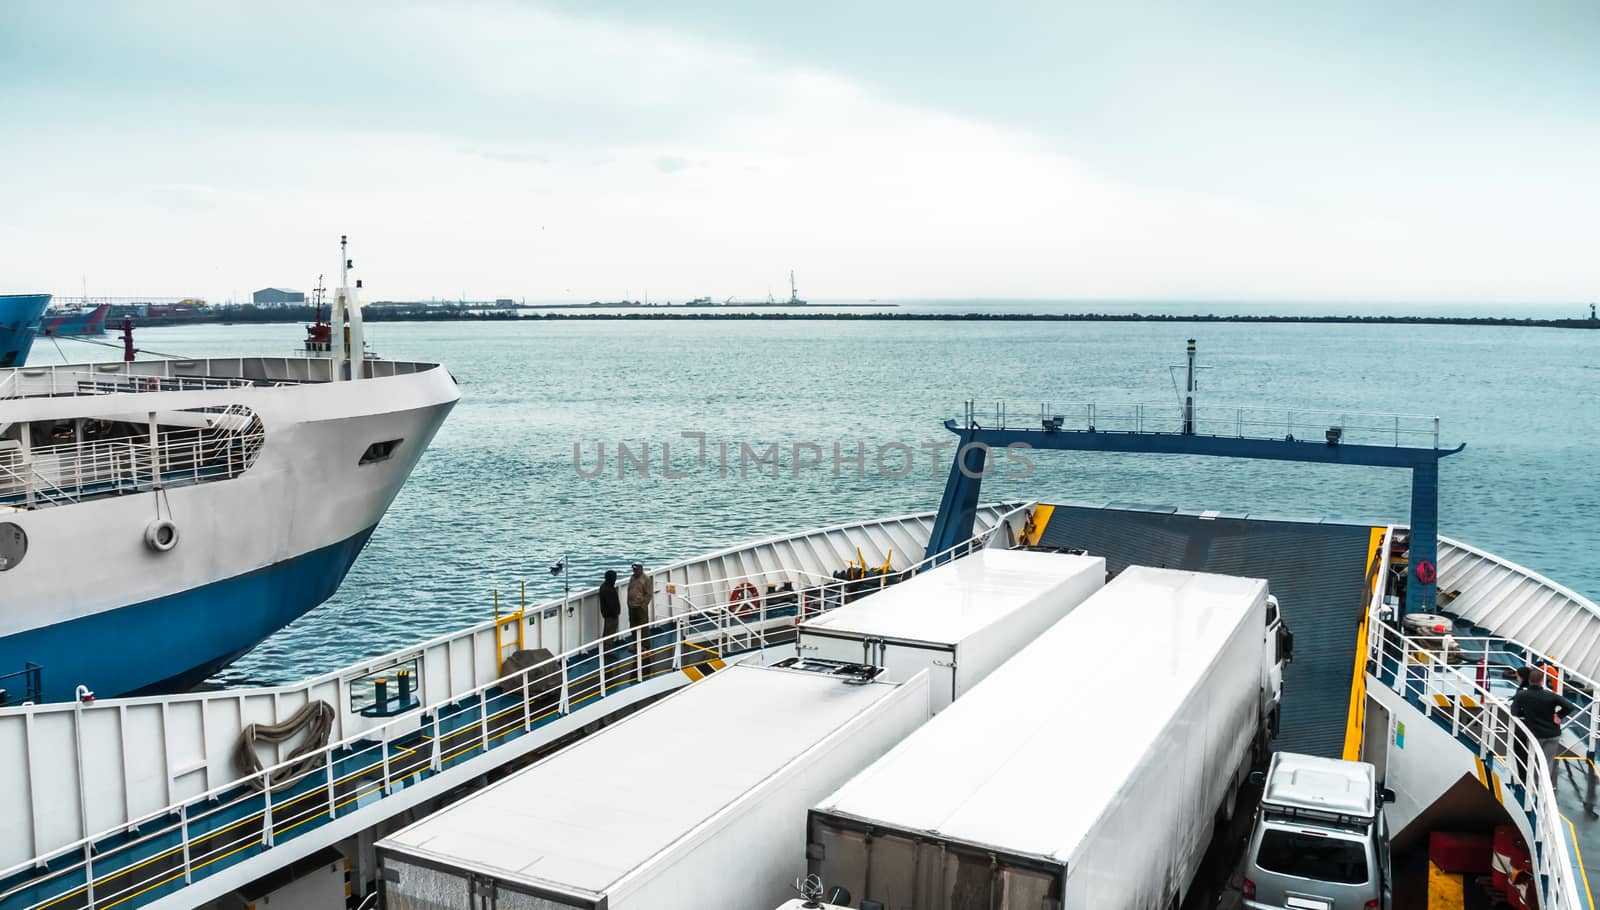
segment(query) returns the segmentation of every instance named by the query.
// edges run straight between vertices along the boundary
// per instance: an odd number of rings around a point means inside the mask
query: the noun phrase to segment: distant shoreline
[[[802,312],[581,312],[544,312],[540,313],[448,311],[421,313],[386,312],[382,307],[367,306],[364,310],[367,322],[648,321],[883,321],[930,322],[1114,322],[1426,325],[1504,326],[1600,330],[1600,320],[1584,318],[1574,319],[1400,315],[1297,315],[1096,313],[1034,314],[1022,313]],[[294,308],[246,311],[196,317],[133,317],[135,327],[148,327],[205,324],[305,323],[313,320],[312,308]],[[106,328],[114,334],[116,320],[111,320]]]

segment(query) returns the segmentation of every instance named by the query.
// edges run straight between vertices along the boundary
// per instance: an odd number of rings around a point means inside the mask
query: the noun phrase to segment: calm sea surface
[[[1009,401],[1014,413],[1037,412],[1040,402],[1174,402],[1169,366],[1179,364],[1187,336],[1200,343],[1203,403],[1438,414],[1445,439],[1469,445],[1441,465],[1442,532],[1524,564],[1596,600],[1600,589],[1600,332],[1485,327],[1071,323],[591,322],[382,324],[369,328],[369,342],[385,357],[444,361],[462,386],[460,402],[335,597],[256,649],[218,678],[228,684],[287,682],[490,616],[491,590],[512,593],[526,579],[531,597],[561,593],[546,566],[566,553],[582,587],[637,559],[654,566],[756,538],[817,526],[937,508],[950,452],[935,465],[926,447],[952,439],[939,425],[968,398]],[[1408,503],[1407,472],[1152,456],[1043,453],[1029,480],[989,479],[984,498],[1116,500],[1305,517],[1404,520]],[[141,347],[188,355],[287,352],[302,334],[295,325],[154,328],[138,333]],[[759,451],[776,442],[784,453],[780,476],[738,466],[741,442]],[[911,447],[911,471],[900,479],[879,474],[874,453],[893,442]],[[637,452],[650,443],[650,473],[618,475],[617,444]],[[833,463],[836,442],[847,457],[863,444],[867,470]],[[581,445],[584,472],[594,471],[603,442],[605,472],[585,479],[574,468],[574,444]],[[662,441],[671,445],[676,479],[662,476]],[[705,433],[708,464],[696,464],[697,443],[681,433]],[[41,342],[33,363],[60,362],[54,346]],[[61,343],[72,360],[101,359],[82,347]],[[884,467],[902,473],[906,457],[893,448]],[[794,446],[818,465],[793,469]],[[718,469],[720,443],[730,446],[726,476]]]

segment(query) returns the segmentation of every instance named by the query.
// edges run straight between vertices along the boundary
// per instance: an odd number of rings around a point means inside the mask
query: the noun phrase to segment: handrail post
[[[440,719],[439,709],[434,709],[432,722],[433,734],[430,762],[430,770],[435,773],[439,772],[442,768],[442,747]]]
[[[608,638],[603,638],[596,642],[596,653],[598,672],[598,697],[602,698],[606,696],[606,675],[605,670],[607,646],[608,640],[614,647],[616,643],[614,637]]]
[[[180,839],[182,850],[182,857],[184,880],[185,884],[192,883],[192,863],[187,814],[187,803],[181,803],[179,808],[180,816]]]
[[[337,818],[337,799],[333,773],[334,755],[332,747],[326,749],[326,759],[324,764],[325,772],[325,779],[328,792],[328,812],[330,821]]]
[[[387,797],[392,791],[392,782],[390,756],[388,748],[389,742],[390,725],[386,724],[381,728],[382,734],[379,743],[382,767],[382,794]]]
[[[681,670],[683,666],[683,648],[684,634],[683,619],[681,615],[675,618],[675,632],[673,649],[673,669]]]
[[[646,640],[643,634],[645,630],[641,628],[636,630],[635,635],[636,673],[636,682],[640,683],[644,682],[644,644]]]
[[[486,686],[480,693],[480,716],[481,748],[485,755],[489,750],[489,727],[488,723],[489,711],[489,693]]]
[[[274,827],[273,820],[271,787],[271,777],[267,770],[263,769],[261,773],[263,789],[264,804],[263,819],[262,845],[266,847],[273,847],[273,831]]]
[[[559,709],[562,716],[570,714],[570,699],[567,657],[563,654],[557,658],[559,663],[561,679],[560,684],[560,700]]]
[[[92,845],[91,841],[86,839],[83,846],[86,887],[86,906],[92,909],[95,905],[95,895],[94,891],[95,879],[93,868]]]

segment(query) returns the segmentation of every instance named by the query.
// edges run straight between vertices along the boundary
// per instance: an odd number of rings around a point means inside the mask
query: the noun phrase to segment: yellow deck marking
[[[1575,830],[1571,821],[1562,815],[1562,820],[1568,827],[1579,872],[1583,882],[1586,901],[1588,906],[1593,907],[1594,903],[1587,876],[1586,870],[1584,866]]]
[[[1342,758],[1346,760],[1360,760],[1365,717],[1365,667],[1367,659],[1368,619],[1367,611],[1363,609],[1358,631],[1347,717],[1347,727]],[[1370,531],[1367,576],[1372,579],[1372,587],[1366,591],[1370,602],[1371,596],[1383,582],[1384,575],[1383,571],[1374,571],[1374,564],[1379,554],[1386,528],[1373,527]]]
[[[1428,873],[1427,910],[1461,910],[1464,906],[1464,883],[1461,875],[1444,872],[1430,860]]]
[[[1033,546],[1038,544],[1053,514],[1054,509],[1053,505],[1042,504],[1035,507],[1023,531],[1020,541],[1022,546]]]

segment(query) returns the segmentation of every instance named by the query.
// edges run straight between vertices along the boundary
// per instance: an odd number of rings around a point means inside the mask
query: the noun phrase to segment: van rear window
[[[1346,884],[1361,884],[1369,881],[1365,849],[1361,842],[1269,828],[1263,835],[1256,859],[1257,866],[1268,871],[1321,881]]]

